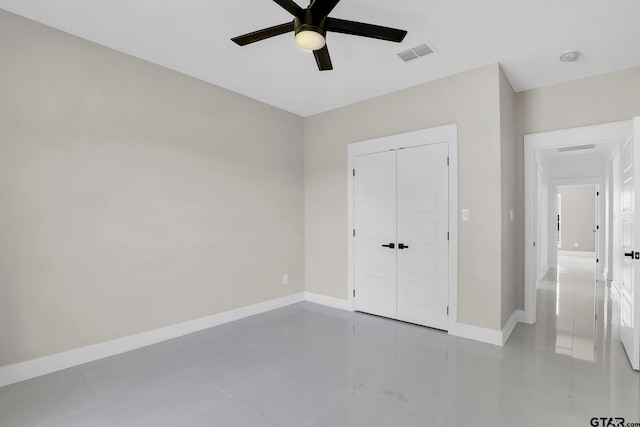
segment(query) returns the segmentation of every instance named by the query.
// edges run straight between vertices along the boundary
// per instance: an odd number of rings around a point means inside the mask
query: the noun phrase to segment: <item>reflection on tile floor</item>
[[[449,336],[445,333],[359,313],[339,311],[309,303],[301,303],[180,338],[10,386],[0,389],[0,425],[9,427],[30,426],[185,426],[530,426],[590,426],[591,417],[625,417],[627,422],[640,422],[640,375],[631,369],[620,343],[618,309],[606,284],[594,281],[593,260],[584,257],[560,256],[560,268],[550,271],[538,287],[538,321],[536,325],[519,324],[503,348]]]
[[[589,256],[574,256],[560,255],[558,268],[550,269],[544,278],[538,283],[537,312],[539,327],[544,323],[555,331],[555,344],[557,353],[569,355],[580,360],[595,361],[597,356],[596,351],[596,333],[597,325],[596,312],[597,290],[607,291],[607,298],[609,290],[604,284],[595,281],[595,257]]]

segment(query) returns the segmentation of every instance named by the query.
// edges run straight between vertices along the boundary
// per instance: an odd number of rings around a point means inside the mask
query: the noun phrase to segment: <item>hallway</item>
[[[590,256],[558,255],[558,269],[551,269],[537,285],[537,321],[535,325],[518,324],[504,350],[511,348],[530,348],[531,353],[522,355],[523,358],[531,358],[530,363],[534,366],[548,364],[547,369],[569,370],[571,379],[569,400],[570,408],[569,426],[589,425],[588,420],[592,417],[625,417],[627,422],[640,422],[640,374],[632,370],[620,340],[619,330],[620,318],[620,309],[616,294],[602,281],[595,281],[595,258]]]

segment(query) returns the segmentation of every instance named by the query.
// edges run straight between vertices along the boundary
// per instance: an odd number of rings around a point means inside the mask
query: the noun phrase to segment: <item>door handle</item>
[[[410,247],[402,243],[399,243],[398,246],[399,249],[407,249]]]
[[[387,244],[382,244],[382,247],[393,248],[391,249],[395,248],[395,244],[394,243],[391,243]]]
[[[634,252],[630,252],[626,253],[625,251],[624,256],[629,257],[631,257],[633,260],[634,256]]]

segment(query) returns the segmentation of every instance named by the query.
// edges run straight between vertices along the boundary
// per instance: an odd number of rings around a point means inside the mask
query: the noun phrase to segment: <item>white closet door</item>
[[[639,281],[635,279],[640,277],[640,263],[638,254],[640,243],[640,209],[635,209],[635,202],[640,200],[640,182],[635,170],[640,163],[640,152],[637,148],[639,144],[635,139],[640,138],[640,118],[636,117],[634,121],[634,135],[622,146],[621,169],[622,193],[621,197],[622,205],[622,251],[624,255],[623,259],[621,295],[621,324],[620,333],[622,342],[634,370],[640,369],[640,293],[637,288]]]
[[[355,158],[354,197],[354,224],[356,234],[354,240],[354,285],[356,291],[355,304],[356,310],[392,318],[396,318],[396,252],[395,248],[396,236],[396,153],[391,151],[360,156]]]
[[[397,319],[444,330],[448,328],[448,187],[448,167],[447,163],[448,147],[446,142],[401,150],[397,151],[397,285]]]

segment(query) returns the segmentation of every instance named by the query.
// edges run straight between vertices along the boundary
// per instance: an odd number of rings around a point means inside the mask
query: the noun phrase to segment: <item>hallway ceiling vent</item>
[[[584,150],[593,149],[595,148],[595,144],[588,144],[584,145],[574,146],[558,148],[558,152],[564,152],[573,151]]]
[[[434,53],[434,49],[426,43],[420,45],[405,51],[399,52],[397,55],[406,62]]]

